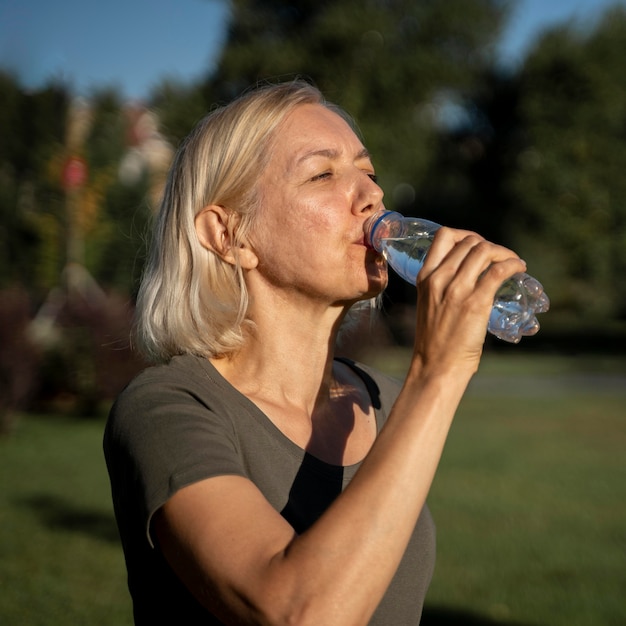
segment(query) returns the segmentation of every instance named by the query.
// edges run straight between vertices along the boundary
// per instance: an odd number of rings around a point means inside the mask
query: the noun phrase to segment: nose
[[[357,192],[353,206],[353,213],[360,215],[369,215],[378,211],[383,207],[382,201],[384,194],[383,190],[372,176],[368,173],[360,171],[359,183],[357,186]]]

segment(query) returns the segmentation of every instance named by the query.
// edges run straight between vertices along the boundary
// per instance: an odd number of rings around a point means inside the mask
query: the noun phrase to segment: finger
[[[517,273],[526,271],[526,262],[516,256],[507,258],[503,260],[490,264],[488,268],[479,276],[478,283],[481,288],[485,288],[489,292],[493,292],[495,297],[495,293],[505,281]]]
[[[422,280],[428,277],[433,271],[441,266],[444,261],[448,264],[450,270],[454,272],[461,263],[472,247],[485,240],[474,232],[443,227],[437,231],[437,232],[426,257],[420,275]]]
[[[517,268],[513,271],[523,271],[525,268],[525,262],[514,252],[506,247],[483,240],[482,242],[478,242],[469,249],[460,264],[459,269],[464,271],[471,275],[475,274],[479,277],[483,276],[487,270],[504,262],[511,262],[506,264]],[[495,269],[491,274],[500,275],[501,269]],[[506,268],[501,270],[506,272]]]
[[[462,270],[466,278],[470,279],[473,275],[475,280],[494,264],[514,258],[517,262],[515,271],[523,271],[525,266],[516,253],[503,246],[489,242],[474,232],[446,229],[440,238],[436,247],[434,242],[427,256],[421,278],[425,278],[436,269],[445,266],[448,274],[455,274]]]

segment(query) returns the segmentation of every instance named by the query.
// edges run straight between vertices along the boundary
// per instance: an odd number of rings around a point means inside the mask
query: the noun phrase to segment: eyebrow
[[[331,149],[322,149],[318,150],[314,150],[306,153],[300,157],[295,161],[294,166],[298,166],[303,162],[311,158],[318,157],[335,158],[339,155],[338,151]],[[372,159],[368,149],[364,148],[356,154],[355,160],[368,159]]]

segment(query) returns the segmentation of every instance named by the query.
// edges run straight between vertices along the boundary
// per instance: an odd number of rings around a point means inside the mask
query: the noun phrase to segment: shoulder
[[[111,408],[104,433],[104,450],[109,466],[127,466],[140,473],[145,481],[160,477],[159,490],[163,491],[162,484],[188,481],[190,475],[203,477],[211,473],[241,473],[238,463],[238,440],[236,423],[243,412],[237,393],[217,372],[207,360],[193,356],[175,357],[166,364],[150,367],[138,375],[120,394]],[[208,469],[209,450],[213,464]]]
[[[212,477],[224,475],[244,475],[236,424],[242,412],[234,391],[206,360],[191,356],[174,357],[168,364],[148,367],[134,379],[118,397],[109,414],[103,437],[103,448],[117,514],[121,516],[120,529],[123,535],[131,531],[126,525],[140,521],[141,532],[149,533],[151,516],[175,493],[185,486]],[[134,515],[135,521],[128,520]]]
[[[206,371],[204,367],[204,363],[205,359],[192,355],[180,355],[174,357],[167,362],[150,366],[145,369],[136,376],[127,386],[122,393],[121,397],[137,392],[137,390],[154,385],[164,384],[187,383],[193,384],[199,382],[206,377]],[[210,365],[208,361],[205,362]]]
[[[219,396],[228,391],[228,386],[209,362],[205,359],[192,355],[182,355],[174,357],[167,363],[152,366],[145,369],[133,379],[117,397],[114,407],[118,411],[125,407],[131,408],[138,404],[145,407],[157,402],[161,403],[168,397],[179,399],[186,396],[193,397],[196,401],[202,398],[207,398],[214,394]]]
[[[218,431],[231,437],[233,429],[233,412],[237,410],[240,401],[235,390],[217,372],[207,360],[192,355],[176,356],[165,364],[149,367],[132,380],[116,399],[109,414],[106,431],[107,437],[128,442],[134,442],[134,446],[145,446],[151,440],[165,441],[169,438],[178,438],[192,431]]]

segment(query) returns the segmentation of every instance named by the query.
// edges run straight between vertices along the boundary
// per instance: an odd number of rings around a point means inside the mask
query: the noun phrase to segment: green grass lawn
[[[111,507],[108,482],[101,449],[103,421],[67,419],[54,416],[22,416],[13,435],[0,443],[0,620],[3,626],[54,626],[58,625],[121,626],[132,624],[130,601],[126,589],[124,564]]]
[[[626,625],[626,448],[625,395],[585,395],[520,398],[512,407],[483,396],[467,396],[459,412],[431,493],[430,504],[438,526],[438,565],[428,601],[433,605],[469,608],[502,624],[515,623],[552,626]]]
[[[443,625],[614,626],[626,624],[626,411],[626,360],[487,355],[480,373],[459,409],[429,501],[438,526],[438,562],[423,621],[426,626]],[[132,622],[123,561],[109,499],[109,488],[101,450],[102,421],[28,415],[20,418],[14,435],[0,442],[0,624],[8,626],[105,625],[123,626]],[[406,352],[378,356],[380,366],[399,375],[407,359]]]

